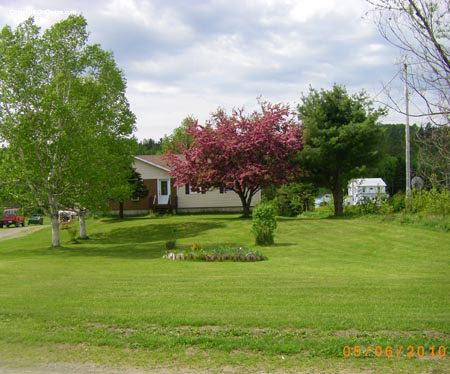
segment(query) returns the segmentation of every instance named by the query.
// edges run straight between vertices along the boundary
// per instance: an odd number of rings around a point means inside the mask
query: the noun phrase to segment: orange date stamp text
[[[408,358],[429,356],[434,357],[440,357],[442,358],[446,356],[446,346],[431,346],[427,348],[421,345],[415,346],[410,345],[405,347],[401,345],[399,347],[387,346],[367,346],[369,347],[354,345],[356,346],[343,346],[342,353],[345,358],[354,357],[375,357],[379,358],[384,357],[388,358],[395,357],[402,357],[406,356]]]

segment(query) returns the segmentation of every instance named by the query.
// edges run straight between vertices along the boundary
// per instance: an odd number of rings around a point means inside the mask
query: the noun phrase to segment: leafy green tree
[[[193,141],[193,137],[185,131],[197,121],[193,116],[190,116],[185,118],[182,122],[181,126],[174,129],[173,133],[169,136],[165,135],[162,140],[161,143],[162,148],[161,153],[164,154],[170,151],[172,153],[180,153],[185,150],[187,150]]]
[[[60,244],[59,233],[58,210],[77,205],[83,209],[95,207],[107,199],[109,190],[127,182],[127,175],[121,172],[123,162],[130,162],[123,147],[124,140],[130,137],[134,129],[135,116],[131,113],[125,94],[126,84],[122,73],[115,64],[112,53],[104,51],[97,45],[87,45],[88,32],[86,20],[80,15],[72,15],[41,33],[31,17],[14,30],[6,25],[0,32],[0,134],[0,138],[6,145],[0,166],[3,186],[12,200],[21,201],[25,204],[31,201],[35,207],[43,210],[50,218],[52,226],[52,246],[56,247]],[[19,195],[16,191],[26,191]]]
[[[278,216],[296,216],[306,211],[312,210],[314,207],[314,199],[318,189],[309,183],[291,183],[283,185],[278,189],[276,191],[273,201],[273,205],[276,210]]]
[[[133,154],[135,149],[135,142],[131,139],[110,139],[109,144],[98,145],[96,141],[102,138],[95,138],[93,142],[89,145],[92,152],[86,154],[85,165],[81,168],[75,166],[73,170],[80,175],[74,175],[74,178],[77,182],[72,185],[73,191],[62,204],[78,212],[79,216],[80,230],[80,239],[87,239],[85,218],[88,211],[107,211],[109,207],[110,196],[116,193],[117,190],[126,190],[129,185],[129,181]]]
[[[298,107],[299,116],[304,125],[304,137],[305,143],[303,151],[299,154],[299,161],[306,178],[313,182],[318,187],[326,187],[332,191],[335,211],[335,215],[340,216],[343,211],[343,195],[349,179],[356,173],[373,164],[377,161],[379,154],[376,149],[381,133],[376,123],[383,110],[374,110],[370,101],[364,91],[350,96],[344,87],[335,84],[331,90],[323,90],[319,91],[311,88],[307,96],[302,95],[302,103]]]
[[[135,170],[136,169],[129,168],[128,173],[129,174],[128,181],[127,185],[120,185],[114,192],[113,199],[119,203],[119,218],[122,219],[124,218],[124,203],[127,199],[132,198],[144,198],[148,196],[148,190],[142,178],[140,173]]]

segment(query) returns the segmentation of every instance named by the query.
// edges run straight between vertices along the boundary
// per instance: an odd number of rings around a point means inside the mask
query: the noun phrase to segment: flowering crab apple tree
[[[298,169],[294,162],[297,152],[303,147],[302,127],[287,105],[260,102],[260,111],[255,111],[250,114],[245,114],[243,108],[233,110],[231,114],[227,114],[224,110],[218,109],[204,125],[199,125],[196,120],[185,130],[193,139],[191,146],[182,152],[184,157],[170,152],[165,156],[171,168],[170,176],[176,179],[175,186],[189,184],[193,190],[204,192],[214,188],[225,188],[230,189],[237,193],[241,199],[244,217],[248,217],[250,213],[250,207],[253,196],[262,188],[271,185],[279,185],[289,181],[296,174]]]

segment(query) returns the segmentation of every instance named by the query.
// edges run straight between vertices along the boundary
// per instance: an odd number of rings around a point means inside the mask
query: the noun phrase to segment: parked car
[[[44,225],[43,224],[43,220],[44,220],[42,216],[38,215],[33,215],[29,218],[28,223],[29,225],[34,224]]]
[[[25,218],[22,210],[18,208],[8,208],[3,211],[3,214],[0,221],[0,229],[1,227],[2,229],[5,224],[8,228],[10,225],[15,225],[16,228],[20,225],[25,226]]]

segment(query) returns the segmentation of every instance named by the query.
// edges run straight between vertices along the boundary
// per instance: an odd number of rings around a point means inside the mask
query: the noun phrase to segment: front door
[[[166,205],[169,203],[170,189],[170,179],[158,179],[158,205]]]

